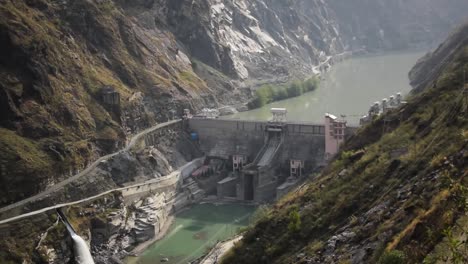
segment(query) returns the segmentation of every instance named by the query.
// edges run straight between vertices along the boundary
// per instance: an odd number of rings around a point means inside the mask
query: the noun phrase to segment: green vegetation
[[[363,128],[344,145],[341,153],[316,179],[297,191],[290,193],[273,206],[269,214],[245,232],[243,240],[223,259],[223,263],[307,263],[296,260],[299,253],[324,263],[324,248],[331,237],[336,236],[345,230],[355,234],[354,239],[336,244],[333,254],[339,257],[341,263],[347,263],[352,260],[353,249],[358,245],[374,245],[365,263],[415,263],[450,260],[454,263],[466,263],[468,259],[466,247],[462,244],[467,228],[460,228],[460,218],[467,214],[468,184],[468,103],[466,97],[467,84],[462,83],[464,70],[468,71],[468,46],[456,53],[453,60],[432,86],[410,98],[408,104],[377,119]],[[444,250],[440,250],[426,258],[442,240]]]
[[[406,257],[404,253],[404,252],[397,250],[392,250],[394,251],[387,252],[382,255],[379,261],[379,264],[403,264],[407,263],[406,261]]]
[[[36,190],[37,186],[37,182],[41,179],[37,175],[43,175],[49,173],[53,170],[53,160],[42,150],[42,146],[36,141],[19,136],[14,132],[8,129],[0,128],[0,160],[2,167],[0,167],[0,173],[4,174],[0,180],[0,188],[2,195],[0,202],[4,204],[10,202],[16,198],[18,194],[14,191],[21,180],[11,176],[12,175],[36,175],[36,178],[30,179],[31,185],[29,186],[22,186],[23,195],[27,195]]]
[[[199,90],[199,88],[201,88],[206,87],[206,83],[201,79],[195,75],[192,71],[183,71],[179,73],[179,76],[178,76],[181,81],[181,82],[186,84],[194,90]]]
[[[2,239],[0,239],[0,263],[22,263],[26,260],[36,260],[27,262],[30,263],[46,263],[47,261],[43,258],[44,252],[42,247],[36,250],[36,247],[42,234],[50,227],[52,227],[45,238],[42,242],[42,245],[57,250],[64,250],[62,246],[67,234],[63,225],[59,224],[55,225],[56,221],[56,217],[51,213],[46,213],[19,220],[15,222],[0,226],[0,232],[2,235]]]
[[[104,13],[102,14],[108,15],[112,15],[116,9],[116,7],[113,1],[107,0],[103,1],[101,1],[97,3],[98,8]]]
[[[297,232],[300,230],[301,226],[301,221],[299,212],[297,207],[294,207],[292,211],[290,212],[289,217],[289,221],[288,228],[289,232]]]
[[[425,264],[433,264],[437,263],[442,260],[447,262],[456,264],[467,263],[468,257],[468,246],[466,242],[466,238],[468,235],[468,214],[460,218],[455,225],[447,228],[443,231],[444,239],[438,243],[434,249],[430,254],[426,256],[423,262]]]
[[[268,217],[269,213],[270,213],[271,209],[269,206],[265,205],[260,205],[251,216],[249,221],[251,225],[255,225],[257,223],[261,220],[263,220]]]
[[[286,99],[299,96],[307,92],[313,91],[318,88],[319,81],[315,76],[304,81],[293,81],[292,83],[285,85],[275,85],[267,84],[262,86],[255,91],[255,96],[253,100],[249,103],[249,109],[258,108],[272,102]]]
[[[7,161],[7,164],[15,165],[17,170],[23,169],[27,170],[31,172],[41,170],[47,168],[50,161],[45,153],[41,151],[40,147],[35,141],[19,136],[11,130],[0,128],[0,147],[2,150],[0,153],[0,159]],[[8,159],[13,158],[13,161]],[[14,169],[13,167],[10,169]]]

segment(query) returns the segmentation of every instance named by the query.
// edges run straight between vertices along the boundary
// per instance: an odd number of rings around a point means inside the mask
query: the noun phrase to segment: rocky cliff
[[[466,249],[468,185],[468,84],[463,76],[468,67],[468,45],[466,39],[467,24],[457,31],[435,52],[425,57],[413,70],[413,76],[428,76],[431,81],[411,97],[406,105],[377,118],[370,124],[362,128],[343,146],[343,150],[320,175],[286,196],[268,210],[264,210],[254,226],[246,232],[243,239],[224,258],[222,263],[423,263],[467,263],[468,253]],[[422,73],[420,69],[431,69],[437,64],[436,71]],[[424,82],[412,80],[420,85]]]
[[[449,0],[445,1],[429,0],[410,0],[406,1],[400,0],[391,1],[381,0],[372,1],[368,0],[356,0],[350,1],[334,0],[326,1],[331,9],[335,11],[341,31],[342,38],[346,40],[346,44],[355,49],[363,48],[369,51],[376,51],[380,50],[431,47],[439,43],[445,39],[454,26],[462,23],[467,18],[466,14],[467,4],[465,0]]]
[[[137,147],[129,151],[122,151],[100,163],[86,175],[43,196],[13,209],[0,212],[0,220],[58,204],[68,203],[72,201],[82,201],[77,204],[62,207],[69,220],[80,235],[90,243],[96,263],[110,263],[112,256],[116,259],[122,258],[141,243],[163,235],[171,223],[171,216],[177,211],[189,204],[198,202],[205,194],[191,178],[183,180],[174,176],[174,171],[201,155],[197,148],[189,139],[188,135],[178,125],[160,129],[143,142],[152,140],[151,145]],[[61,221],[57,221],[55,210],[49,211],[0,225],[0,263],[75,263],[69,235]],[[193,169],[201,165],[199,160],[189,168]],[[163,178],[171,173],[173,177]],[[110,190],[115,190],[110,193],[105,193]]]
[[[220,0],[113,0],[2,0],[0,4],[0,139],[0,189],[3,194],[0,203],[7,204],[31,195],[77,172],[101,155],[121,148],[128,136],[143,128],[181,114],[184,107],[196,111],[206,106],[213,107],[246,102],[251,96],[250,88],[262,82],[284,81],[295,76],[303,76],[311,73],[312,67],[326,57],[368,43],[367,47],[388,48],[405,47],[409,45],[376,45],[373,37],[368,40],[361,37],[368,33],[384,33],[389,42],[394,36],[388,33],[402,28],[405,35],[399,42],[414,43],[408,38],[418,31],[423,36],[422,41],[433,39],[431,32],[421,31],[421,27],[399,27],[401,21],[411,25],[430,20],[439,29],[447,29],[467,4],[454,0],[442,6],[436,4],[430,11],[421,13],[421,20],[414,17],[423,4],[418,0],[406,5],[401,1],[394,9],[381,1],[371,5],[375,12],[365,12],[368,2],[354,0],[351,7],[337,1],[315,0],[311,1],[247,0],[232,1]]]
[[[448,70],[447,67],[464,47],[468,46],[468,24],[464,24],[451,34],[449,38],[433,51],[427,54],[422,58],[418,62],[409,73],[410,80],[413,87],[413,92],[417,93],[431,86],[437,87],[438,78],[443,72]],[[459,67],[462,65],[453,65],[452,63],[451,67]]]
[[[24,0],[26,1],[1,1],[0,38],[0,86],[1,124],[0,143],[3,150],[0,156],[1,168],[2,204],[7,204],[37,192],[75,173],[104,153],[112,151],[124,145],[126,136],[158,122],[180,114],[185,107],[195,111],[205,106],[215,107],[246,101],[250,92],[241,81],[251,77],[287,77],[295,73],[287,65],[297,65],[302,73],[310,72],[311,63],[318,61],[320,52],[333,53],[341,50],[333,25],[322,23],[310,30],[289,5],[275,4],[276,10],[283,10],[282,18],[261,1],[240,1],[235,3],[215,1],[111,1],[107,0],[81,1]],[[306,35],[316,35],[316,44]],[[318,20],[323,16],[318,12]]]

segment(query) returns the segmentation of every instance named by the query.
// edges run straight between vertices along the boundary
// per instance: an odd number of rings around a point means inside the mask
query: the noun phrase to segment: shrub
[[[397,250],[393,250],[383,254],[380,258],[379,263],[382,264],[405,264],[406,262],[406,256],[404,252]]]
[[[301,221],[297,206],[296,208],[295,206],[292,211],[291,211],[289,215],[289,219],[288,230],[291,232],[296,232],[300,230],[301,226]]]

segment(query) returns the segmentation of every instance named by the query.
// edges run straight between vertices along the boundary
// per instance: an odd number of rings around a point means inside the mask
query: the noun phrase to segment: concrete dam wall
[[[190,119],[188,122],[190,131],[197,133],[201,150],[208,156],[213,156],[228,159],[234,155],[242,155],[247,157],[248,162],[253,161],[258,153],[266,142],[268,121],[255,121],[212,119]],[[308,167],[323,160],[325,147],[325,128],[323,124],[285,123],[283,148],[280,154],[280,162],[287,162],[291,159],[305,160]]]
[[[206,156],[220,158],[226,160],[229,165],[228,172],[220,177],[213,179],[217,181],[217,194],[219,198],[232,198],[240,200],[252,200],[260,202],[271,200],[277,197],[279,187],[283,194],[285,187],[281,187],[287,181],[299,182],[302,176],[312,171],[325,162],[325,125],[308,123],[273,123],[265,121],[255,121],[193,118],[188,120],[187,127],[198,141],[199,146]],[[293,176],[292,164],[298,164],[295,171]],[[292,187],[296,185],[290,182],[287,186]]]
[[[236,154],[245,156],[251,159],[253,159],[258,151],[264,144],[265,128],[266,123],[260,122],[240,121],[216,119],[189,119],[189,130],[197,133],[199,141],[199,146],[206,156],[213,156],[227,159],[231,156]]]

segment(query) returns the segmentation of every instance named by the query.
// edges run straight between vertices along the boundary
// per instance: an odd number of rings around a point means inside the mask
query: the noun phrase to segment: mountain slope
[[[0,191],[4,194],[0,199],[0,205],[8,204],[32,195],[74,174],[102,155],[114,151],[124,145],[128,137],[145,128],[178,115],[186,108],[196,112],[204,107],[217,107],[246,103],[252,96],[251,90],[262,83],[283,82],[292,78],[301,78],[311,74],[313,66],[332,55],[356,48],[369,42],[369,50],[379,50],[373,41],[355,39],[353,33],[365,34],[372,31],[373,35],[399,12],[407,7],[409,11],[401,15],[405,22],[424,4],[418,1],[407,5],[401,3],[389,13],[385,13],[389,6],[381,3],[372,6],[376,14],[383,13],[387,16],[360,15],[367,3],[355,0],[355,8],[321,0],[282,1],[244,0],[235,1],[221,0],[63,0],[1,0],[0,8],[0,148],[5,149],[0,154]],[[433,21],[437,28],[447,29],[461,16],[457,10],[464,10],[466,3],[451,0],[437,15],[438,19]],[[351,23],[344,9],[361,18],[357,23]],[[403,27],[406,36],[410,36],[421,28]],[[432,21],[432,12],[422,12],[422,21]],[[424,40],[433,39],[432,33],[423,31]],[[362,26],[370,24],[378,26],[361,32]],[[400,41],[409,45],[412,39],[405,37]],[[399,23],[387,26],[394,31]],[[381,49],[395,48],[385,44]]]
[[[464,26],[461,26],[443,43],[435,50],[427,54],[422,58],[418,62],[409,74],[411,80],[411,84],[414,88],[413,92],[419,92],[425,88],[426,88],[444,71],[446,67],[453,59],[457,51],[468,45],[468,27]]]
[[[2,193],[0,204],[7,204],[32,195],[84,168],[99,156],[116,150],[125,144],[126,138],[142,129],[168,119],[175,113],[179,116],[185,108],[197,111],[206,106],[213,107],[247,102],[250,96],[250,88],[242,80],[264,78],[269,82],[309,74],[313,63],[319,62],[321,53],[333,54],[342,51],[332,24],[327,24],[320,12],[312,18],[300,18],[290,4],[266,4],[262,1],[241,1],[235,4],[230,1],[163,1],[86,0],[70,1],[36,0],[6,0],[0,3],[0,147],[5,150],[0,153],[0,189]],[[308,33],[304,33],[303,21],[312,21],[317,26]],[[313,42],[301,38],[312,33],[322,37]],[[285,7],[289,8],[287,13],[275,13]]]
[[[347,44],[357,48],[363,47],[367,50],[398,49],[416,48],[431,46],[442,41],[452,29],[452,25],[457,25],[463,22],[466,17],[467,2],[463,0],[448,0],[444,1],[430,0],[409,0],[405,1],[399,0],[390,1],[382,0],[355,0],[351,1],[331,0],[327,3],[339,19],[339,24],[341,31],[341,37],[347,40]]]
[[[450,61],[444,61],[439,74],[433,75],[426,89],[410,98],[408,104],[377,119],[362,129],[346,144],[340,154],[320,176],[291,193],[265,212],[253,227],[246,232],[243,240],[224,258],[223,263],[378,263],[435,263],[447,259],[458,264],[468,261],[468,253],[461,243],[467,235],[468,220],[466,216],[468,193],[468,103],[467,84],[463,82],[463,71],[468,69],[468,45],[454,45],[455,50],[445,50],[452,54]],[[463,39],[467,24],[463,29],[452,35],[452,39]]]

